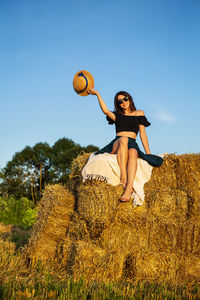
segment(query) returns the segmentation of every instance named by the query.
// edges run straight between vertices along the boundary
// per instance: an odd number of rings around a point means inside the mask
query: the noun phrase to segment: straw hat
[[[93,89],[94,87],[94,80],[92,75],[88,71],[84,70],[77,72],[74,77],[73,82],[73,86],[76,93],[82,96],[86,96],[88,95],[87,90],[91,88]]]

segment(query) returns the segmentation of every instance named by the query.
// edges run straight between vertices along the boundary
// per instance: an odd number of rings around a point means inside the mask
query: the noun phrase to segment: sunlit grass
[[[94,282],[90,283],[82,279],[76,282],[75,282],[70,278],[65,282],[55,282],[48,279],[45,283],[35,282],[34,285],[28,286],[22,283],[18,284],[14,282],[7,283],[0,286],[0,297],[3,299],[26,299],[30,298],[43,299],[114,299],[199,299],[200,295],[200,291],[199,287],[194,287],[188,291],[188,287],[176,288],[171,288],[164,285],[160,286],[161,285],[143,283],[135,285],[127,282],[105,284]]]

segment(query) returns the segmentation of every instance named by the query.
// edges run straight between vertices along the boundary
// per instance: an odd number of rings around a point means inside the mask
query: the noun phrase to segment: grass
[[[92,299],[182,299],[199,299],[200,295],[200,290],[198,286],[189,291],[186,287],[178,288],[174,289],[163,285],[162,286],[154,284],[149,285],[148,283],[143,284],[143,283],[135,285],[127,282],[103,284],[95,282],[89,283],[82,279],[76,282],[75,282],[70,278],[65,282],[55,282],[50,279],[52,278],[47,278],[45,283],[35,282],[34,285],[28,286],[25,284],[17,284],[14,282],[7,283],[0,286],[0,298],[5,299],[66,299],[70,300],[77,299],[81,299],[85,300]]]

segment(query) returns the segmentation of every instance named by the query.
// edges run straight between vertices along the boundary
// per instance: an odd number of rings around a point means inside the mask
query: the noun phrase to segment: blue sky
[[[74,92],[72,85],[73,77],[77,71],[85,69],[92,73],[95,81],[95,88],[99,90],[109,109],[113,110],[113,99],[116,92],[124,89],[133,95],[136,107],[143,110],[151,124],[147,129],[151,153],[196,153],[200,151],[199,129],[200,125],[200,86],[200,0],[104,0],[100,1],[34,0],[0,0],[0,102],[1,112],[0,125],[1,129],[0,136],[1,144],[0,167],[4,167],[7,161],[11,160],[15,152],[21,150],[27,145],[33,146],[38,142],[46,142],[52,145],[61,137],[70,138],[83,146],[93,144],[102,147],[115,137],[114,126],[108,125],[95,96],[81,97]]]

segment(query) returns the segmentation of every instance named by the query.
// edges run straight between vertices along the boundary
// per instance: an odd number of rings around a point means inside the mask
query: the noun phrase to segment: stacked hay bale
[[[80,279],[83,275],[87,280],[104,281],[102,282],[115,281],[121,279],[123,270],[124,256],[116,251],[107,251],[107,249],[104,249],[92,242],[84,241],[78,241],[75,246],[76,246],[76,254],[72,268],[74,279]]]
[[[87,161],[89,153],[79,156],[73,161],[72,168],[72,172],[70,176],[71,182],[72,190],[76,195],[76,202],[77,206],[76,209],[78,213],[80,219],[84,220],[90,233],[93,237],[97,237],[104,227],[109,225],[113,220],[115,215],[116,209],[118,205],[119,201],[118,201],[121,195],[123,190],[121,185],[117,186],[113,186],[101,181],[95,180],[88,180],[84,184],[82,181],[82,177],[81,172],[83,168]]]
[[[81,172],[90,154],[84,154],[75,159],[72,165],[72,169],[70,185],[70,192],[61,186],[51,186],[47,187],[40,205],[39,214],[29,245],[30,256],[44,261],[52,257],[59,257],[59,263],[65,267],[66,274],[70,274],[77,278],[83,276],[89,280],[109,281],[114,280],[123,280],[156,282],[161,283],[165,282],[172,285],[192,284],[200,281],[200,195],[200,155],[169,155],[165,157],[163,165],[159,168],[154,168],[150,180],[145,186],[145,203],[140,207],[134,208],[131,202],[121,203],[118,200],[122,192],[122,186],[113,187],[104,182],[94,180],[82,182]]]
[[[89,157],[88,153],[77,157],[73,162],[72,167],[72,172],[70,176],[71,182],[71,189],[76,196],[76,211],[79,219],[74,222],[72,227],[76,227],[76,232],[79,232],[79,236],[74,241],[71,248],[71,255],[68,256],[67,267],[68,272],[78,279],[83,275],[86,279],[102,281],[110,281],[122,278],[122,276],[124,257],[121,253],[102,247],[101,238],[100,238],[103,231],[111,225],[114,220],[119,201],[118,201],[123,191],[122,186],[112,186],[104,182],[96,180],[89,180],[83,184],[81,172]]]
[[[133,275],[127,277],[138,280],[145,279],[149,281],[154,281],[161,282],[165,281],[171,284],[192,284],[199,281],[200,277],[200,224],[199,195],[200,188],[199,184],[200,180],[200,155],[181,155],[179,156],[171,155],[166,158],[162,167],[158,169],[154,168],[151,180],[146,184],[145,189],[147,213],[146,226],[148,234],[146,246],[130,253],[129,258],[128,270],[136,270]]]
[[[199,208],[200,174],[200,155],[170,155],[166,157],[161,168],[154,168],[151,179],[145,186],[145,204],[140,207],[133,208],[132,203],[119,203],[118,199],[122,190],[118,187],[114,187],[103,182],[89,181],[82,184],[80,178],[76,187],[77,199],[77,210],[80,218],[86,222],[89,232],[90,240],[85,243],[84,252],[83,246],[77,245],[76,249],[77,261],[75,258],[73,270],[75,275],[81,272],[88,278],[95,277],[108,279],[112,278],[109,272],[113,272],[113,278],[127,278],[134,281],[142,280],[162,282],[173,284],[193,283],[199,281],[200,267],[200,212]],[[117,253],[122,258],[117,260],[123,262],[117,265],[115,260],[109,262],[104,270],[98,264],[104,265],[105,259],[107,253]],[[83,259],[85,267],[81,270],[80,263]],[[78,162],[80,173],[81,171],[80,156]],[[88,250],[88,271],[87,267],[87,248]],[[90,259],[93,251],[94,259]],[[98,257],[98,263],[94,261]],[[92,247],[96,250],[91,251]],[[91,260],[93,263],[91,268]]]
[[[75,200],[74,196],[64,187],[58,184],[56,185],[50,185],[46,187],[38,208],[38,214],[37,219],[32,232],[31,237],[27,246],[24,252],[29,257],[33,260],[39,260],[44,262],[49,260],[54,259],[57,253],[58,246],[66,236],[66,232],[69,226],[71,216],[74,210]]]
[[[85,221],[89,231],[92,238],[98,237],[102,230],[109,226],[113,221],[118,207],[119,199],[123,191],[122,186],[117,186],[117,187],[109,185],[104,182],[98,181],[90,181],[86,183],[83,183],[78,187],[77,192],[77,210],[79,217]]]

